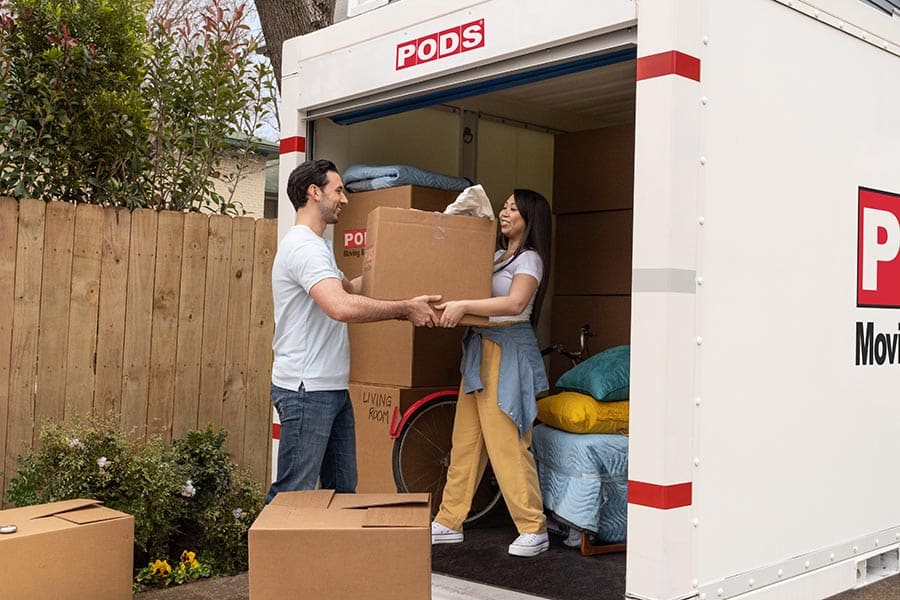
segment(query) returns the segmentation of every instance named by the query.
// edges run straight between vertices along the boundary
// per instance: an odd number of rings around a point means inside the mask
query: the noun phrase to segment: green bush
[[[263,493],[245,472],[238,471],[225,450],[226,433],[208,428],[204,431],[192,431],[169,444],[156,437],[147,441],[131,441],[110,420],[96,420],[47,425],[42,430],[38,450],[19,458],[17,473],[11,480],[8,492],[9,501],[19,506],[77,498],[96,498],[111,508],[134,515],[136,555],[160,562],[196,550],[206,573],[231,574],[247,569],[247,531],[263,506]]]

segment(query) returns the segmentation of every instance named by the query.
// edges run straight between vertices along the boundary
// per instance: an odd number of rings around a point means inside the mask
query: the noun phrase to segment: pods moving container
[[[497,209],[515,187],[534,188],[552,200],[556,233],[554,267],[539,339],[573,345],[581,319],[593,323],[595,348],[631,344],[627,596],[641,600],[823,598],[897,569],[900,532],[900,191],[900,21],[876,7],[885,1],[797,0],[400,0],[286,43],[283,56],[280,184],[283,191],[290,170],[306,158],[332,158],[342,170],[352,164],[407,164],[481,182]],[[294,219],[286,197],[278,214],[283,232]]]

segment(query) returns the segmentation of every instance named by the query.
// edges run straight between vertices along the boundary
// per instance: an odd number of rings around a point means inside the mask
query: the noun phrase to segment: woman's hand
[[[442,310],[443,312],[440,317],[439,326],[444,327],[451,328],[456,326],[464,315],[467,313],[465,301],[450,301],[435,306],[435,310]]]

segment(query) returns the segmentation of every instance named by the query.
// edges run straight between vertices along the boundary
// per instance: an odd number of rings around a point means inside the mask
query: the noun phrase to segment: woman
[[[472,497],[489,459],[511,516],[520,534],[509,547],[510,555],[534,556],[548,549],[549,543],[535,463],[529,450],[532,426],[536,413],[536,396],[549,388],[533,326],[537,323],[546,286],[546,276],[550,263],[551,214],[546,198],[533,191],[517,189],[506,201],[500,213],[499,249],[495,255],[491,298],[445,302],[435,308],[443,310],[440,326],[453,328],[466,313],[490,317],[490,326],[468,328],[463,340],[462,381],[455,417],[450,464],[440,509],[432,525],[432,543],[457,543],[463,541],[462,524],[469,513]]]

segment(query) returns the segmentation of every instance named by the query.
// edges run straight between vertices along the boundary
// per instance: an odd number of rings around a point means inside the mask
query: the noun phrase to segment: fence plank
[[[217,429],[222,426],[222,418],[224,387],[224,360],[226,336],[225,326],[227,315],[229,284],[229,266],[231,254],[232,218],[221,215],[211,216],[209,223],[209,240],[207,258],[204,323],[203,328],[203,343],[201,353],[201,390],[198,414],[198,427],[204,428],[210,423]]]
[[[228,433],[226,448],[233,460],[239,464],[243,464],[244,432],[247,406],[248,348],[252,283],[254,264],[253,256],[255,229],[255,218],[241,217],[233,220],[233,227],[230,274],[225,363],[225,382],[222,424]]]
[[[125,331],[127,282],[128,278],[128,257],[131,235],[131,213],[125,208],[111,209],[105,209],[103,228],[98,323],[98,340],[97,347],[94,407],[94,415],[106,417],[117,417],[121,410],[122,366]]]
[[[209,217],[198,213],[188,213],[185,217],[182,257],[178,334],[176,354],[177,366],[175,374],[174,407],[172,430],[173,438],[181,437],[188,431],[197,428],[200,390],[201,357],[203,333],[207,254],[209,229]]]
[[[6,470],[7,429],[9,422],[10,382],[11,351],[14,311],[18,206],[16,200],[6,197],[0,197],[0,471]],[[0,476],[0,507],[6,495],[5,477]]]
[[[149,435],[160,435],[167,441],[171,439],[174,410],[174,389],[181,275],[182,251],[184,232],[184,215],[176,212],[160,212],[159,216],[154,289],[147,426]]]
[[[66,363],[69,309],[71,294],[72,255],[75,218],[75,204],[60,202],[49,202],[45,210],[45,233],[42,269],[42,288],[40,306],[36,395],[35,400],[35,439],[43,425],[50,421],[61,422],[64,416]]]
[[[158,213],[151,209],[137,209],[132,214],[132,224],[131,243],[128,258],[128,274],[126,304],[126,323],[123,356],[122,400],[120,422],[126,433],[141,437],[145,436],[147,421],[147,405],[149,390],[149,365],[151,342],[154,280]]]
[[[270,391],[272,358],[272,341],[274,332],[271,281],[272,264],[277,246],[277,219],[259,219],[256,223],[251,311],[248,347],[248,401],[244,440],[244,466],[251,470],[255,479],[266,490],[270,481],[272,410]]]
[[[19,212],[16,259],[15,291],[11,348],[10,396],[8,415],[5,470],[8,484],[9,478],[15,473],[17,456],[31,449],[34,430],[34,387],[36,371],[37,347],[44,235],[44,218],[45,204],[42,200],[19,200]]]
[[[94,390],[94,359],[97,348],[97,335],[100,283],[102,238],[104,209],[98,205],[80,204],[76,208],[73,253],[71,303],[69,313],[68,343],[66,364],[65,419],[75,415],[90,416],[93,410]]]

